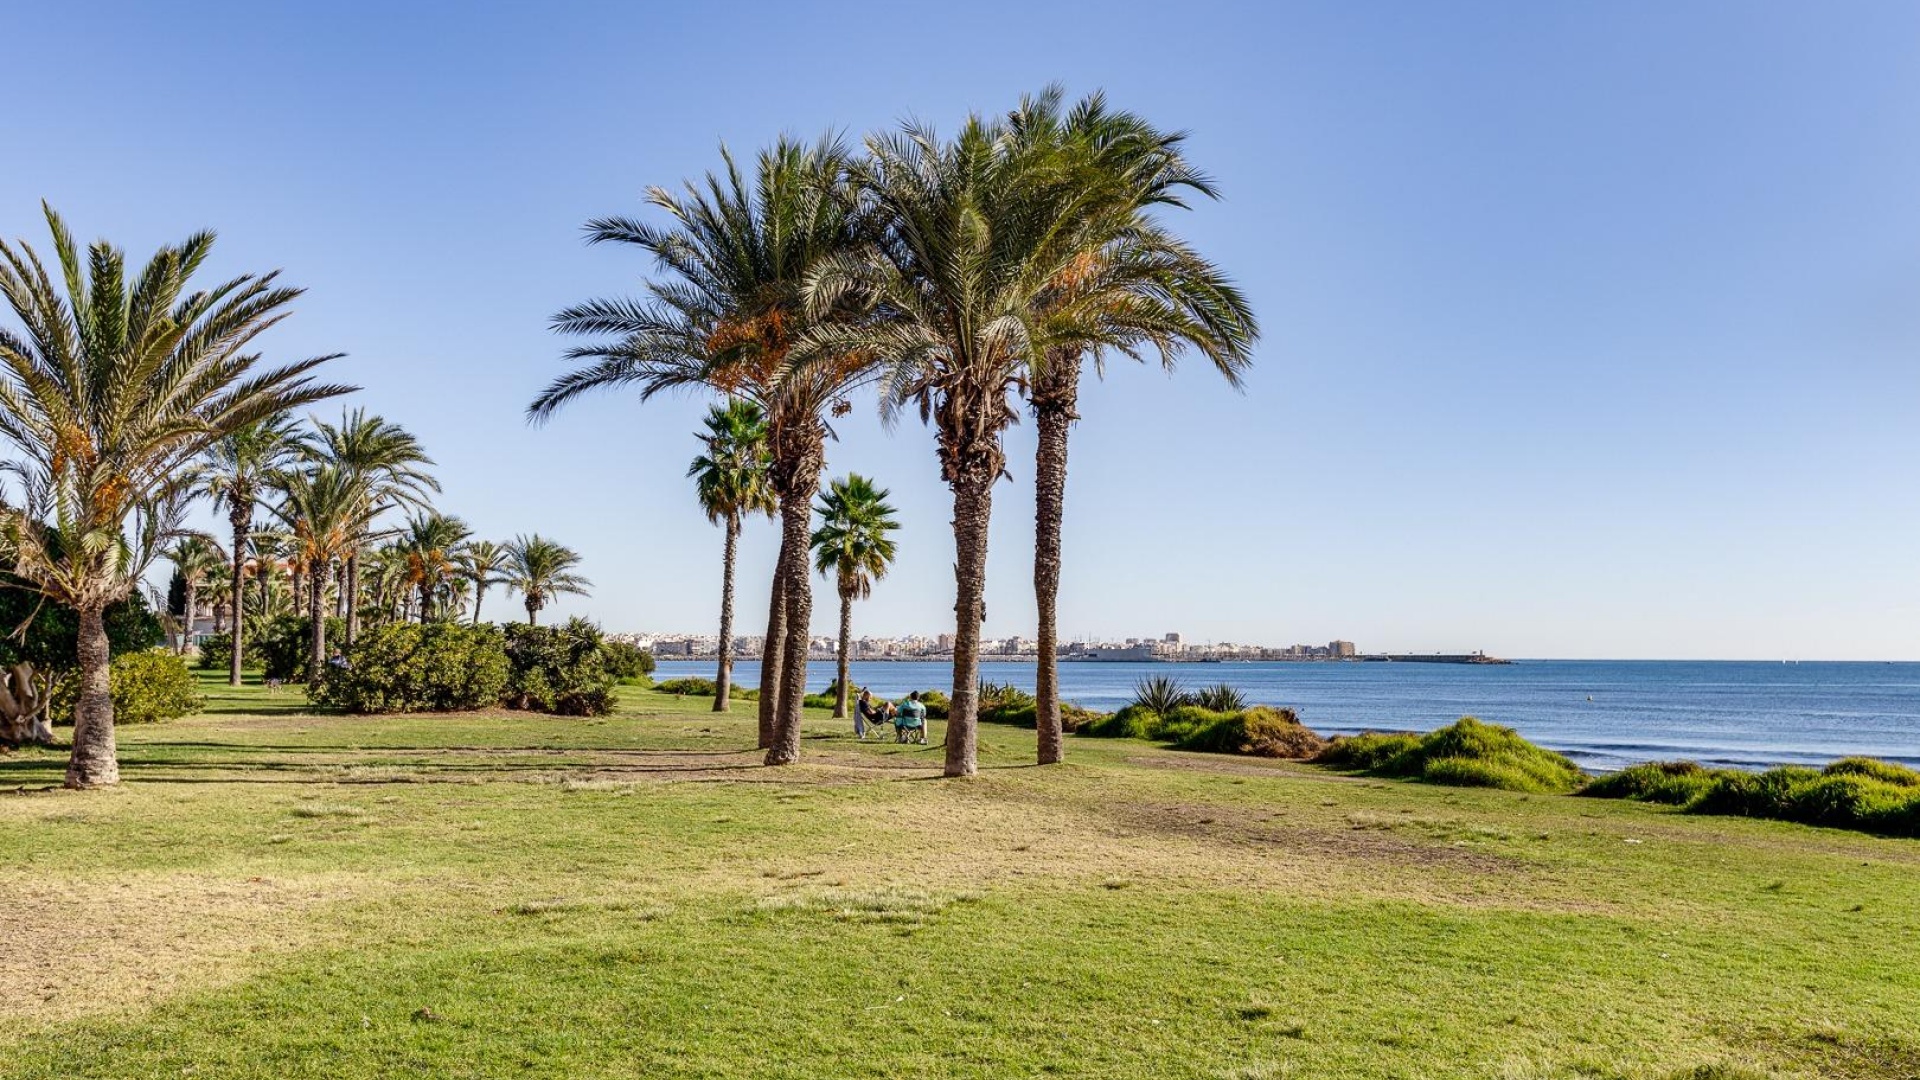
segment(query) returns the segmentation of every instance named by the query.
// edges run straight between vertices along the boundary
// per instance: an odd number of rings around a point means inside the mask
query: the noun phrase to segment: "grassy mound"
[[[1226,714],[1208,724],[1194,729],[1176,743],[1182,749],[1276,758],[1309,759],[1325,749],[1325,740],[1304,726],[1292,710],[1259,706]]]
[[[1333,740],[1314,760],[1332,767],[1379,776],[1413,779],[1455,786],[1489,787],[1543,794],[1568,793],[1577,787],[1584,776],[1569,759],[1528,742],[1511,729],[1465,717],[1454,724],[1425,735],[1371,733]]]
[[[1758,773],[1727,769],[1709,769],[1687,761],[1641,764],[1591,782],[1579,794],[1601,798],[1620,798],[1677,806],[1689,813],[1748,816],[1902,836],[1920,836],[1920,771],[1892,763],[1856,757],[1837,760],[1823,769],[1787,765]]]

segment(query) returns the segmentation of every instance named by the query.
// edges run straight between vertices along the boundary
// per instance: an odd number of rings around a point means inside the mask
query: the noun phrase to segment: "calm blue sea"
[[[1815,764],[1857,753],[1920,766],[1920,663],[1808,662],[1580,661],[1537,660],[1500,667],[1397,663],[1061,663],[1063,697],[1091,708],[1110,710],[1129,702],[1137,679],[1166,674],[1194,687],[1224,682],[1239,688],[1251,702],[1291,706],[1311,728],[1330,735],[1368,730],[1427,730],[1466,715],[1514,727],[1527,737],[1601,771],[1654,759],[1689,758],[1708,764],[1753,768],[1785,763]],[[853,681],[890,697],[917,689],[949,687],[950,666],[936,662],[855,662]],[[1032,688],[1035,667],[1026,663],[983,664],[982,678]],[[710,662],[667,662],[656,677],[713,674]],[[740,685],[758,685],[758,663],[738,663],[735,678]],[[815,663],[808,682],[822,686],[832,679],[832,663]]]

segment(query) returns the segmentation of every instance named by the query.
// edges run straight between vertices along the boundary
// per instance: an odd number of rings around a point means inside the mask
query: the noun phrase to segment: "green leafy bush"
[[[979,715],[980,722],[1009,725],[1031,730],[1037,727],[1037,701],[1026,695],[1024,701],[1015,701],[983,708]],[[1075,733],[1088,724],[1098,721],[1105,715],[1069,702],[1061,702],[1061,725],[1064,732]]]
[[[263,671],[265,678],[291,682],[304,681],[311,648],[311,621],[303,616],[284,614],[275,617],[261,634],[247,643],[245,659],[250,666],[257,663]],[[329,616],[323,620],[328,652],[336,651],[344,641],[345,623],[339,617]]]
[[[509,673],[504,703],[511,708],[572,716],[599,716],[612,711],[614,678],[606,669],[605,641],[597,625],[577,616],[559,627],[544,627],[518,623],[508,624],[504,630]]]
[[[697,677],[680,677],[659,682],[653,685],[653,689],[659,692],[677,696],[701,696],[711,698],[716,694],[717,686],[714,680]],[[757,689],[743,687],[737,684],[729,684],[729,700],[757,700],[760,695]]]
[[[607,640],[602,643],[603,663],[607,673],[624,684],[630,680],[637,682],[648,679],[655,670],[655,660],[650,652],[628,642]]]
[[[1894,763],[1858,757],[1841,759],[1822,769],[1786,765],[1757,773],[1731,769],[1709,770],[1690,762],[1669,762],[1635,766],[1594,781],[1582,790],[1583,795],[1670,804],[1690,813],[1747,816],[1905,836],[1920,836],[1920,772]]]
[[[116,725],[160,722],[193,714],[205,705],[194,676],[184,659],[165,649],[153,649],[113,656],[108,672]],[[79,695],[80,677],[77,669],[63,672],[54,678],[49,694],[48,721],[54,724],[71,725]]]
[[[1454,724],[1423,736],[1365,735],[1336,740],[1316,759],[1324,764],[1382,776],[1416,779],[1455,786],[1480,786],[1543,794],[1571,792],[1584,777],[1571,760],[1528,742],[1511,729],[1465,717]]]
[[[1150,738],[1149,729],[1160,724],[1160,715],[1152,709],[1139,703],[1129,705],[1114,713],[1103,716],[1080,727],[1076,733],[1083,736],[1117,738]]]
[[[926,707],[928,718],[933,719],[944,720],[948,718],[950,709],[950,700],[947,694],[938,690],[925,690],[920,692],[920,701]]]
[[[1337,768],[1359,772],[1389,772],[1393,770],[1393,763],[1417,750],[1420,744],[1420,736],[1408,733],[1367,732],[1358,735],[1333,738],[1323,753],[1316,758],[1316,762]]]
[[[1265,757],[1301,759],[1313,757],[1325,748],[1325,740],[1304,726],[1292,710],[1260,706],[1223,714],[1211,723],[1196,727],[1178,741],[1181,749]]]
[[[19,579],[0,570],[0,666],[9,667],[23,662],[32,664],[38,673],[57,674],[78,669],[78,614],[73,610],[54,603],[19,583]],[[140,594],[136,593],[127,600],[109,605],[102,614],[111,656],[141,652],[159,645],[165,635],[161,624]]]
[[[397,623],[365,630],[345,654],[343,665],[328,665],[317,685],[309,688],[309,696],[317,703],[334,706],[353,713],[443,712],[498,707],[509,685],[510,667],[501,630],[491,625],[473,626],[449,622],[426,623]]]

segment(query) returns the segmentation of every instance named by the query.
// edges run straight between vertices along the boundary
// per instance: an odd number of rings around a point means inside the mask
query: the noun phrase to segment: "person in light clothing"
[[[918,691],[909,694],[908,698],[899,707],[899,712],[895,722],[897,741],[903,744],[910,741],[921,744],[926,744],[926,707],[920,700]]]

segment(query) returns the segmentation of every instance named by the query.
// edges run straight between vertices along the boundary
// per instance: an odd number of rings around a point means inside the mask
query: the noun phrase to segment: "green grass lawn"
[[[300,691],[210,686],[205,716],[121,732],[125,785],[104,794],[60,792],[61,755],[31,750],[0,759],[0,1077],[1217,1077],[1737,1078],[1920,1077],[1920,843],[1740,819],[1691,818],[1654,806],[1342,777],[1311,767],[1182,753],[1127,741],[1075,739],[1065,767],[1030,768],[1031,732],[989,727],[977,781],[937,781],[940,746],[863,745],[822,716],[808,726],[805,766],[768,771],[752,750],[752,703],[717,717],[701,702],[630,689],[617,715],[592,721],[509,714],[364,719],[311,714]]]

